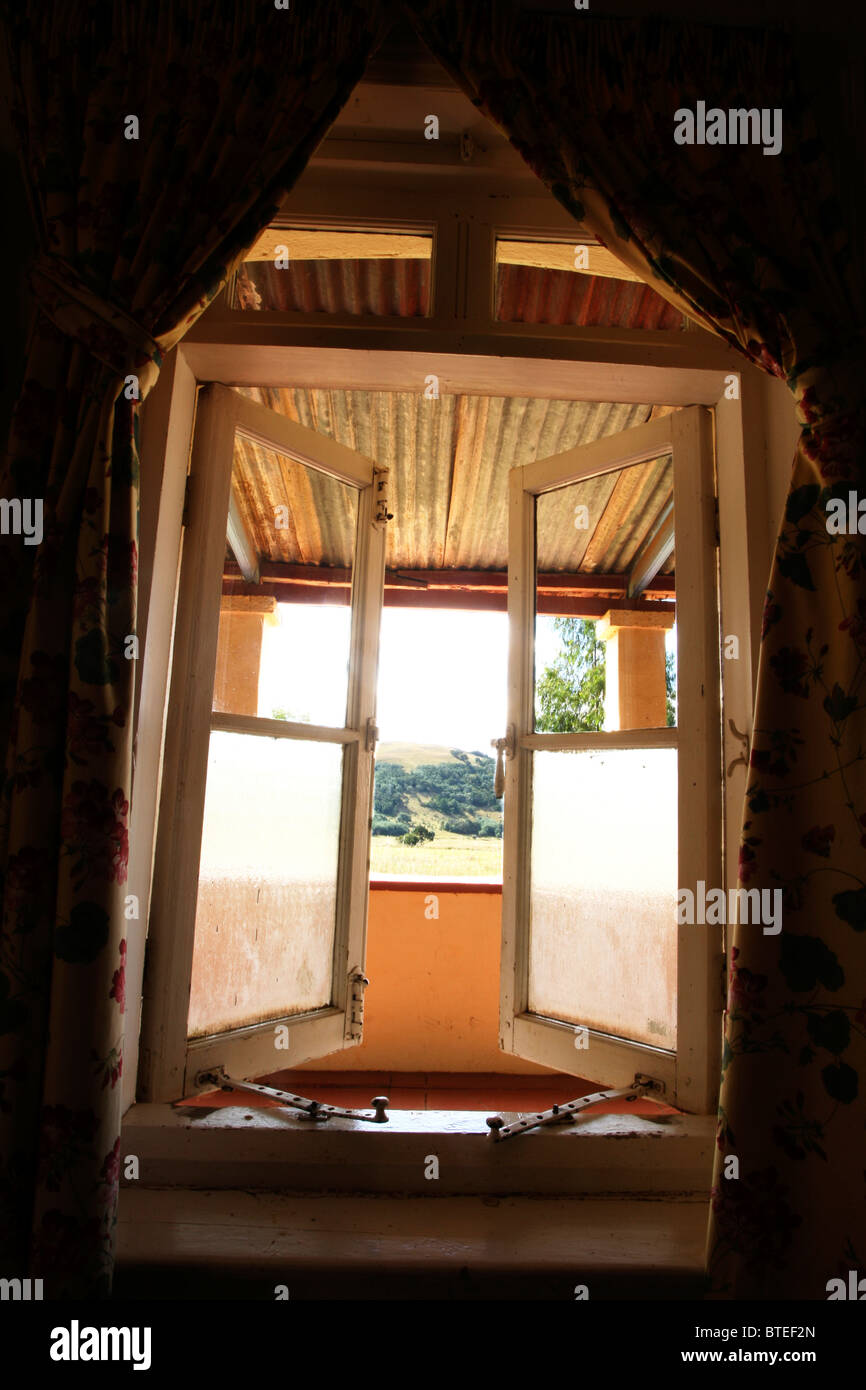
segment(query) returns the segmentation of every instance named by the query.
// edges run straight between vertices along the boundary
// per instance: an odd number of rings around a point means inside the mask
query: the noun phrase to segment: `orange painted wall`
[[[364,1042],[315,1062],[305,1062],[303,1070],[518,1073],[552,1074],[550,1070],[498,1050],[501,893],[438,893],[439,919],[425,917],[425,903],[431,890],[384,891],[373,888],[370,895],[366,972],[370,982],[366,992]]]

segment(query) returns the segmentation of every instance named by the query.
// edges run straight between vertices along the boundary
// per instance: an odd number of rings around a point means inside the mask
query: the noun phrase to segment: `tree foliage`
[[[557,617],[554,621],[554,630],[560,635],[562,649],[538,679],[536,689],[536,730],[544,732],[571,732],[601,730],[604,719],[605,664],[604,644],[596,637],[596,624],[591,620]]]
[[[414,769],[392,762],[378,763],[375,776],[373,833],[391,835],[411,833],[419,829],[417,824],[407,825],[411,818],[410,798],[416,813],[419,807],[442,817],[442,828],[459,834],[488,836],[497,832],[486,827],[497,824],[491,813],[501,812],[501,800],[496,797],[494,789],[494,759],[484,754],[450,750],[455,761],[420,765]]]
[[[554,621],[554,629],[560,636],[563,648],[541,674],[536,687],[536,729],[541,732],[569,732],[602,730],[604,721],[605,670],[605,647],[596,634],[596,623],[591,620],[557,617]],[[666,724],[672,727],[676,721],[676,674],[674,653],[665,652]]]

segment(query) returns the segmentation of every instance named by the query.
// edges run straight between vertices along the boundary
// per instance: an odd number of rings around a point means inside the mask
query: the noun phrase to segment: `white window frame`
[[[723,631],[741,635],[740,660],[723,663],[727,845],[736,848],[745,779],[742,744],[732,730],[750,732],[761,607],[766,580],[763,412],[761,381],[728,346],[709,334],[561,328],[493,322],[488,300],[496,235],[591,241],[545,197],[508,198],[493,223],[489,200],[460,193],[463,232],[456,228],[453,195],[429,196],[412,203],[419,220],[436,222],[436,272],[455,284],[453,313],[443,315],[442,285],[434,285],[434,318],[383,323],[368,319],[339,323],[322,316],[299,317],[227,310],[223,297],[201,318],[170,358],[144,412],[142,454],[162,483],[156,526],[155,564],[141,687],[151,697],[138,731],[150,734],[147,746],[138,749],[130,884],[137,883],[150,931],[147,986],[138,1059],[133,1038],[128,1043],[127,1087],[137,1073],[139,1100],[157,1102],[174,1099],[184,1091],[184,1068],[176,1062],[185,1042],[185,1002],[182,1039],[172,1024],[171,992],[188,989],[188,976],[169,923],[162,927],[147,842],[153,843],[152,811],[161,783],[170,800],[178,775],[169,740],[163,750],[153,691],[164,691],[171,660],[178,557],[183,533],[179,504],[190,446],[196,391],[206,383],[419,391],[428,372],[439,374],[441,391],[709,406],[714,417],[723,566],[721,575]],[[376,216],[358,217],[358,191],[325,188],[304,203],[308,222],[370,227],[397,226],[387,211],[406,207],[402,179],[400,191],[375,190]],[[130,933],[129,988],[136,990],[143,971],[144,934]],[[719,1032],[724,993],[719,982],[717,1006],[706,1028]],[[736,853],[727,853],[725,873],[728,887],[736,885]],[[207,497],[193,493],[189,515],[195,518]],[[285,205],[285,222],[300,225],[302,218]],[[179,624],[174,646],[184,638]]]
[[[677,748],[678,790],[678,885],[722,884],[722,796],[715,490],[711,415],[705,407],[692,407],[512,470],[510,477],[509,523],[509,725],[514,737],[506,766],[500,1016],[500,1047],[520,1057],[611,1086],[628,1085],[639,1072],[663,1083],[668,1101],[690,1111],[707,1112],[716,1104],[719,1056],[717,1031],[708,1025],[717,1011],[724,945],[721,927],[670,925],[677,933],[677,1047],[667,1050],[623,1039],[593,1028],[582,1030],[587,1046],[574,1050],[580,1025],[529,1011],[530,875],[533,754],[576,749]],[[583,733],[535,733],[534,726],[535,683],[534,638],[536,610],[536,499],[574,483],[667,455],[672,456],[677,568],[678,723],[674,728]]]
[[[199,396],[193,441],[184,561],[181,568],[165,761],[175,774],[163,782],[150,915],[156,948],[148,973],[148,991],[162,1001],[155,1069],[162,1077],[155,1083],[189,1095],[201,1070],[222,1065],[231,1074],[250,1076],[358,1045],[362,1038],[363,994],[355,979],[363,974],[366,941],[378,640],[384,581],[385,526],[375,518],[388,471],[363,456],[217,383]],[[187,1024],[210,730],[340,745],[344,748],[332,989],[329,1005],[301,1014],[284,1014],[247,1026],[188,1039]],[[352,623],[345,725],[325,727],[212,711],[225,544],[235,438],[239,433],[357,489],[358,509],[352,590]],[[288,1028],[289,1049],[274,1050],[279,1024]]]

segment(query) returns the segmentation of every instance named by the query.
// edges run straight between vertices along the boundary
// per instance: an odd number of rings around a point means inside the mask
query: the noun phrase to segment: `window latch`
[[[369,717],[366,722],[365,731],[365,751],[374,753],[379,739],[379,729],[376,724],[374,717]]]
[[[648,1095],[652,1099],[661,1101],[665,1090],[664,1083],[648,1076],[637,1073],[631,1086],[617,1089],[596,1092],[561,1105],[555,1105],[547,1111],[526,1117],[507,1125],[499,1114],[486,1119],[490,1137],[497,1142],[542,1126],[572,1122],[578,1112],[600,1102],[618,1099],[633,1101]]]
[[[748,769],[750,762],[750,737],[748,732],[741,732],[737,727],[733,719],[729,718],[728,722],[731,733],[740,741],[743,747],[743,752],[729,763],[725,775],[730,778],[734,768],[741,763]]]
[[[335,1117],[348,1118],[373,1123],[386,1123],[389,1119],[387,1112],[390,1098],[383,1096],[374,1097],[371,1101],[374,1113],[371,1115],[362,1111],[333,1106],[305,1098],[283,1090],[228,1076],[223,1067],[219,1065],[196,1074],[195,1081],[196,1086],[213,1085],[225,1091],[238,1090],[274,1099],[291,1109],[299,1111],[301,1118],[323,1122]]]
[[[504,738],[491,740],[491,745],[497,752],[496,766],[494,776],[494,794],[498,799],[504,795],[505,783],[504,757],[510,759],[515,756],[517,743],[515,724],[509,724]]]

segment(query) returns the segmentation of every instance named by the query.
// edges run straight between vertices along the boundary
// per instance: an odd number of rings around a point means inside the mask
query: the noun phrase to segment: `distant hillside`
[[[398,763],[409,771],[422,764],[456,763],[451,750],[443,746],[435,745],[424,745],[408,743],[393,742],[379,744],[376,749],[376,763]]]
[[[494,758],[475,750],[471,752],[438,746],[392,743],[378,747],[372,831],[374,835],[399,836],[420,825],[433,832],[498,838],[502,833],[502,804],[494,794]]]

